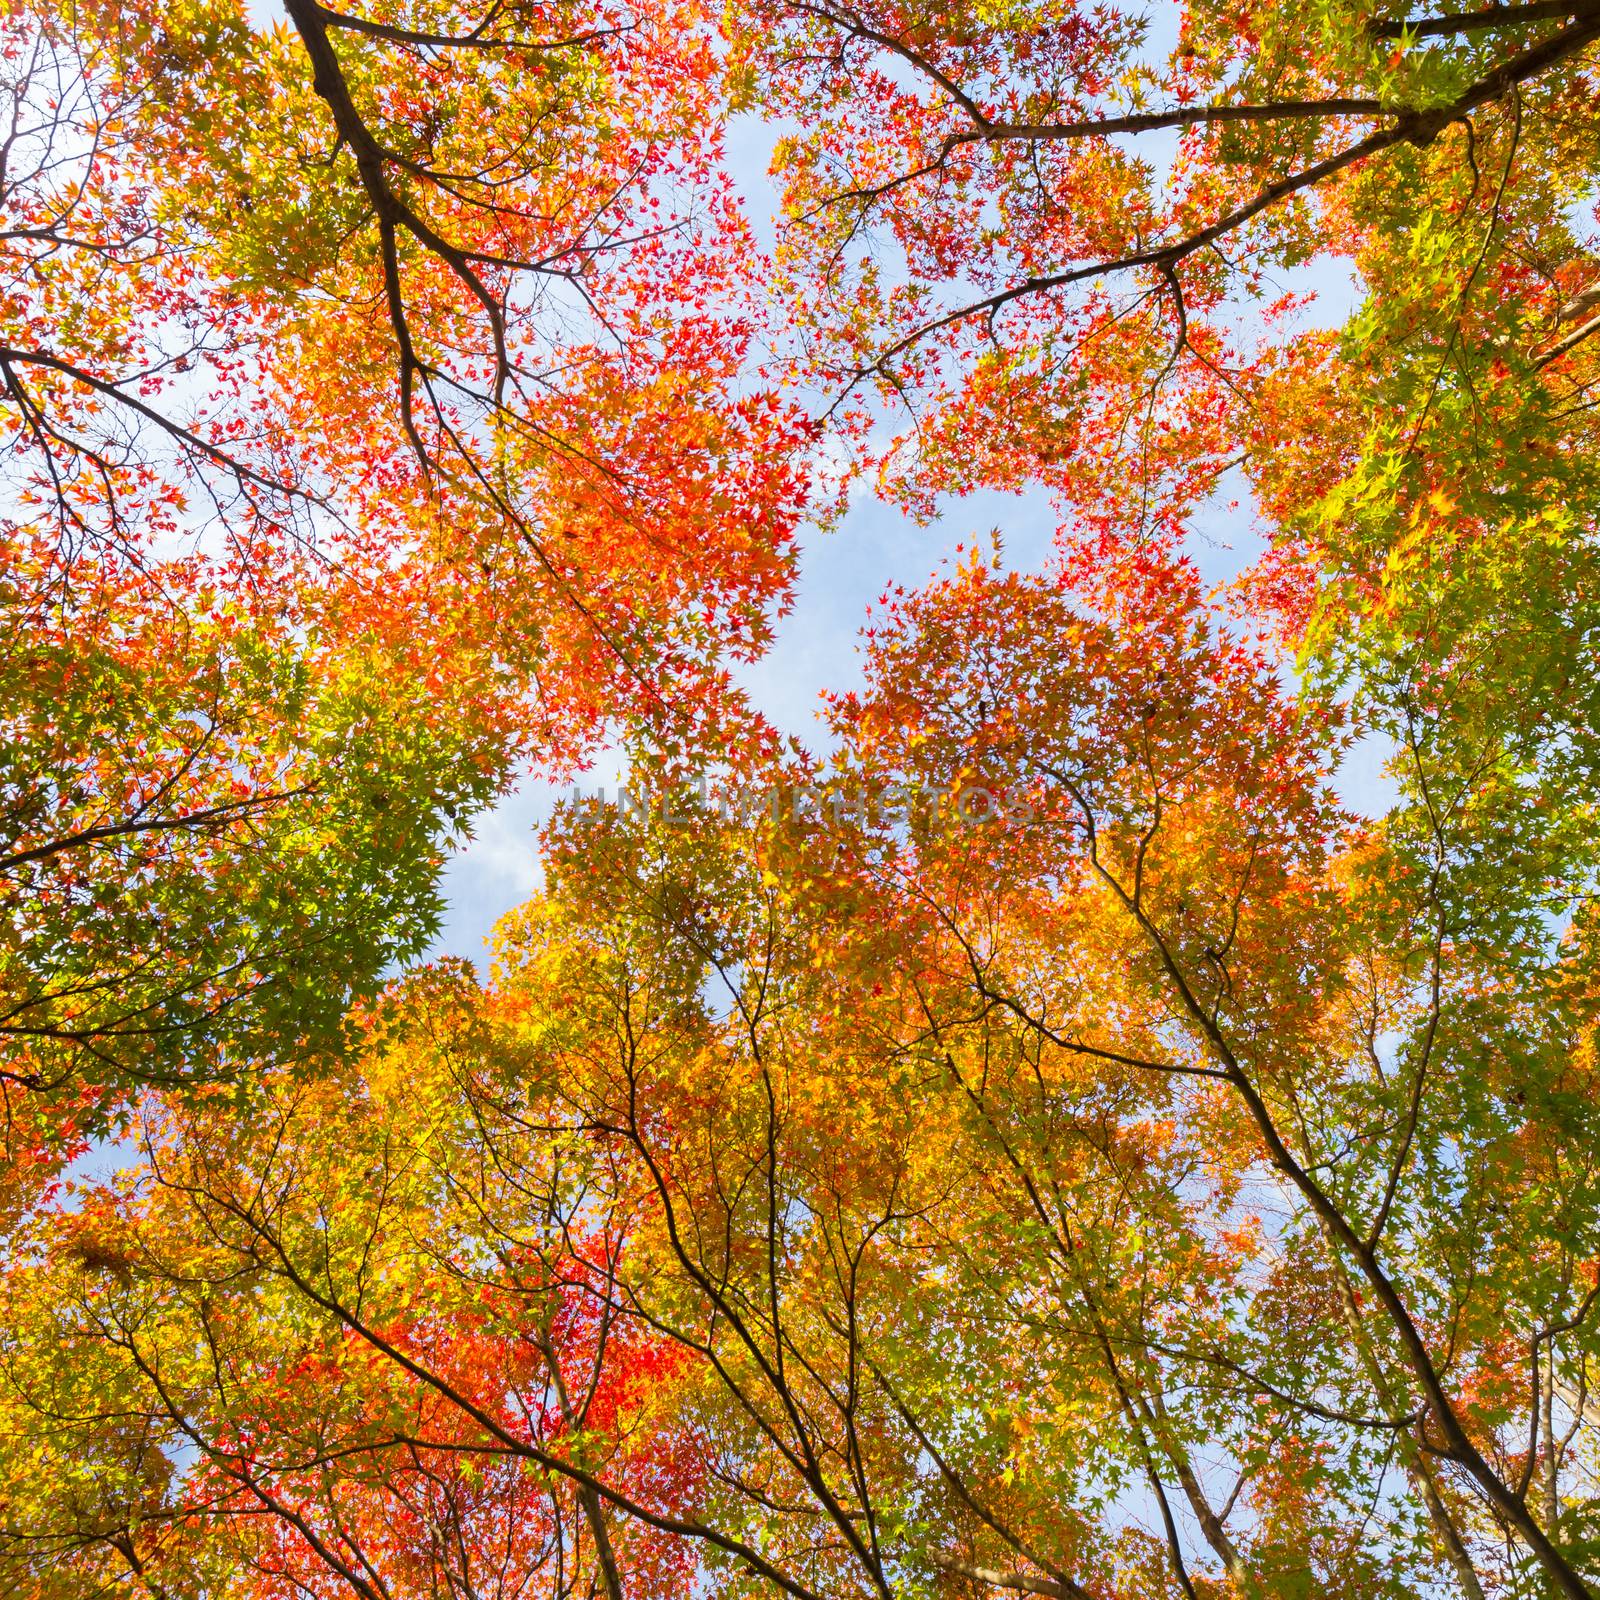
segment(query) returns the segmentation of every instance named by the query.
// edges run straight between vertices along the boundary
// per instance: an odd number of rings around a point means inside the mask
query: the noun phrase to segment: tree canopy
[[[1595,1599],[1600,1566],[1600,5],[1537,1],[1442,15],[1363,0],[1241,5],[913,0],[412,0],[369,4],[12,0],[0,23],[0,430],[0,1102],[0,1585],[23,1600],[1007,1600]],[[979,536],[932,576],[905,572],[865,621],[860,686],[827,685],[815,738],[783,739],[747,683],[795,596],[804,552],[853,492],[932,520],[980,489],[1048,500],[1060,530],[1045,562],[1019,571]],[[622,799],[571,797],[543,832],[544,887],[495,931],[492,968],[435,956],[445,861],[522,774],[574,775],[609,745],[632,763]],[[764,129],[779,212],[766,248],[727,139]],[[1222,517],[1243,553],[1218,580],[1198,528]],[[1342,783],[1353,751],[1387,760],[1381,801]]]

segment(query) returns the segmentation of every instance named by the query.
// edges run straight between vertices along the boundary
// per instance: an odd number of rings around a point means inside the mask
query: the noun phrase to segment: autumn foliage
[[[15,0],[0,11],[0,1112],[0,1588],[25,1600],[685,1600],[765,1594],[796,1600],[1416,1600],[1600,1596],[1600,437],[1600,9],[1590,0],[1413,13],[1370,0],[1301,5],[433,0],[364,6]],[[822,683],[818,735],[781,739],[741,673],[773,644],[806,554],[852,494],[933,521],[981,490],[1055,508],[1049,558],[1019,571],[1000,530],[894,582],[863,623],[859,678]],[[522,775],[571,776],[610,745],[632,763],[626,803],[573,796],[542,832],[543,889],[497,926],[490,963],[436,956],[444,863]],[[728,135],[770,136],[771,248]]]

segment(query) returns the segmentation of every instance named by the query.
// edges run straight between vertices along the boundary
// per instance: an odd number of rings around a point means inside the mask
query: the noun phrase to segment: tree
[[[481,26],[446,6],[391,26],[310,4],[265,32],[229,4],[148,8],[18,5],[5,17],[7,265],[0,357],[12,482],[3,552],[6,673],[4,1083],[104,1111],[132,1084],[229,1075],[243,1055],[317,1054],[387,967],[428,944],[442,853],[528,758],[571,764],[616,726],[760,743],[760,723],[742,714],[723,663],[759,648],[790,580],[792,527],[805,498],[803,419],[769,393],[738,383],[749,309],[731,272],[746,238],[716,167],[718,133],[708,40],[691,11],[632,22],[605,9],[494,8]],[[64,1139],[86,1125],[65,1109]]]
[[[745,94],[802,127],[777,152],[790,220],[784,239],[799,319],[821,365],[852,392],[869,385],[903,404],[914,426],[879,456],[891,484],[914,500],[983,483],[1055,485],[1077,516],[1121,527],[1176,526],[1228,465],[1244,465],[1257,485],[1280,482],[1273,458],[1288,438],[1318,441],[1325,472],[1362,441],[1366,415],[1294,380],[1379,382],[1397,358],[1448,391],[1471,382],[1461,365],[1493,360],[1526,405],[1592,381],[1595,250],[1578,214],[1594,170],[1592,7],[1506,6],[1426,20],[1359,6],[1184,8],[1147,14],[1052,4],[974,10],[804,2],[750,15],[738,38]],[[1352,264],[1372,304],[1360,361],[1339,360],[1325,332],[1293,330],[1296,268]],[[1398,263],[1421,244],[1431,271]],[[1560,419],[1584,439],[1585,414]]]
[[[229,1079],[255,1051],[287,1062],[337,1047],[352,998],[368,991],[388,965],[420,954],[438,924],[437,871],[446,843],[498,787],[515,742],[492,681],[464,670],[448,684],[423,689],[427,667],[398,640],[301,633],[245,611],[184,563],[120,572],[106,559],[71,584],[27,592],[23,583],[47,570],[48,556],[12,564],[11,634],[0,671],[5,707],[0,793],[7,845],[0,866],[6,920],[0,965],[0,1074],[11,1109],[20,1095],[42,1097],[63,1108],[62,1135],[105,1129],[137,1085]]]
[[[26,1193],[0,1298],[0,1571],[25,1596],[635,1595],[1241,1597],[1591,1596],[1600,1589],[1593,1398],[1598,1277],[1595,674],[1593,82],[1600,14],[1535,5],[1416,20],[1356,8],[1183,10],[1169,57],[1138,17],[1071,7],[842,7],[827,1],[730,12],[725,58],[699,14],[499,12],[371,19],[295,5],[270,40],[205,16],[155,30],[126,78],[214,284],[248,284],[290,399],[348,373],[309,452],[318,504],[353,506],[350,577],[283,580],[290,622],[237,596],[178,663],[130,619],[104,666],[162,691],[95,783],[133,796],[111,820],[38,835],[66,893],[81,892],[69,837],[164,818],[164,775],[197,785],[178,858],[117,857],[108,873],[178,887],[134,914],[178,925],[223,870],[215,828],[272,829],[294,784],[349,811],[392,766],[422,807],[527,734],[528,678],[589,725],[620,713],[651,805],[569,805],[549,830],[545,892],[503,924],[491,979],[451,964],[411,971],[354,1009],[286,986],[249,1029],[174,1033],[174,1074],[125,1105],[142,1159],[108,1181]],[[807,377],[836,385],[838,434],[915,507],[950,489],[1044,484],[1065,508],[1056,559],[1026,576],[976,554],[882,604],[865,636],[866,687],[834,699],[821,750],[708,734],[716,692],[681,726],[670,697],[760,633],[785,581],[797,419],[741,392],[744,331],[721,317],[745,293],[789,317]],[[791,206],[774,280],[703,238],[705,318],[651,317],[691,282],[679,234],[629,236],[642,276],[576,275],[598,323],[622,296],[625,346],[540,389],[523,368],[551,313],[506,287],[551,265],[545,184],[583,183],[644,126],[686,139],[685,171],[722,193],[701,121],[724,97],[797,123],[779,158]],[[359,560],[372,509],[345,474],[381,371],[393,408],[380,473],[413,517],[380,585]],[[1193,512],[1235,468],[1249,485],[1264,554],[1209,594],[1184,548]],[[1241,314],[1282,273],[1330,257],[1353,264],[1361,305],[1337,333]],[[200,83],[196,60],[337,130],[332,161],[298,165]],[[294,233],[311,172],[349,202],[351,250],[304,242],[303,275],[265,281],[266,239]],[[1382,817],[1352,815],[1334,788],[1343,753],[1367,734],[1387,738],[1396,800]],[[562,152],[504,204],[486,189],[498,151],[533,124]],[[366,850],[387,888],[426,883],[414,860],[376,822]],[[378,749],[301,730],[368,728],[368,687],[409,731]],[[629,633],[617,585],[659,559],[664,583]],[[276,673],[302,684],[303,707],[257,749],[258,703],[285,704]],[[293,1030],[307,1017],[348,1041],[305,1070]],[[234,940],[251,946],[257,879],[243,871]],[[551,504],[580,547],[567,569],[545,541]],[[879,399],[906,407],[905,438],[877,431]],[[748,545],[729,531],[750,504],[769,515]],[[1125,141],[1167,137],[1166,174]]]
[[[1177,555],[1150,548],[1044,580],[1002,576],[976,560],[905,602],[871,647],[867,691],[838,703],[839,764],[774,771],[781,799],[753,818],[677,799],[676,822],[581,806],[558,824],[549,896],[507,922],[496,984],[419,979],[371,1029],[360,1075],[313,1094],[269,1073],[247,1124],[223,1105],[149,1124],[150,1188],[101,1197],[24,1282],[13,1315],[51,1318],[31,1342],[138,1394],[137,1413],[228,1464],[248,1457],[293,1527],[311,1490],[345,1509],[337,1558],[393,1593],[406,1570],[376,1509],[406,1494],[398,1464],[368,1481],[365,1464],[419,1443],[585,1495],[614,1555],[590,1554],[587,1583],[650,1593],[663,1579],[616,1552],[663,1534],[679,1570],[796,1595],[988,1590],[1065,1595],[1491,1592],[1523,1582],[1583,1595],[1594,1580],[1590,1362],[1594,1357],[1594,985],[1587,922],[1535,952],[1498,905],[1468,923],[1451,897],[1457,851],[1471,852],[1470,804],[1420,842],[1406,807],[1376,829],[1342,813],[1326,787],[1339,721],[1297,709]],[[77,1451],[68,1407],[23,1362],[12,1369],[13,1437]],[[575,1392],[643,1380],[637,1411],[587,1437],[549,1429]],[[345,1353],[335,1377],[283,1385],[271,1333]],[[37,1583],[65,1529],[8,1518],[14,1560]],[[194,1532],[228,1523],[193,1475],[159,1517]],[[74,1553],[99,1574],[115,1546],[77,1529]],[[481,1330],[503,1342],[487,1372],[464,1360]]]

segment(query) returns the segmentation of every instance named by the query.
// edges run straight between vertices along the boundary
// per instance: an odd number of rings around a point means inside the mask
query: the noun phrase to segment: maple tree
[[[51,594],[14,589],[0,681],[5,687],[3,778],[5,934],[0,956],[0,1069],[11,1106],[19,1095],[52,1098],[67,1112],[64,1135],[104,1127],[132,1086],[228,1076],[251,1051],[310,1055],[339,1038],[350,999],[390,963],[419,953],[436,925],[438,856],[451,834],[495,789],[510,736],[473,717],[476,685],[468,678],[434,694],[421,689],[416,660],[376,639],[335,647],[251,616],[169,564],[162,572],[165,603],[151,606],[149,573],[117,572],[99,562],[94,580]],[[453,701],[457,724],[438,721]]]
[[[818,363],[857,391],[868,384],[905,405],[917,425],[880,454],[887,482],[913,499],[977,484],[1050,482],[1081,518],[1121,527],[1176,526],[1230,464],[1245,465],[1262,492],[1283,481],[1273,459],[1292,438],[1314,438],[1322,477],[1293,483],[1301,506],[1325,492],[1365,441],[1375,384],[1436,390],[1421,419],[1494,431],[1490,395],[1461,417],[1449,397],[1487,378],[1544,411],[1543,451],[1586,436],[1587,418],[1555,403],[1591,372],[1596,305],[1582,211],[1594,164],[1592,49],[1599,20],[1588,6],[1505,6],[1429,19],[1349,5],[1185,7],[1166,12],[1054,6],[918,8],[810,1],[752,12],[737,40],[746,96],[802,125],[780,143],[775,165],[792,219],[782,242]],[[1327,260],[1352,264],[1370,305],[1343,341],[1292,326],[1312,284],[1297,269]]]
[[[41,157],[32,184],[81,186],[19,228],[7,382],[25,483],[6,573],[30,621],[5,659],[16,690],[5,988],[17,1046],[0,1335],[0,1574],[22,1596],[662,1595],[1433,1596],[1589,1596],[1600,1590],[1596,894],[1596,119],[1600,10],[1542,3],[1431,17],[1349,3],[1133,10],[781,0],[755,8],[412,7],[379,16],[293,1],[272,30],[227,7],[14,13],[18,113],[45,105],[41,61],[89,96],[107,152]],[[968,551],[932,581],[885,595],[819,749],[780,748],[724,670],[771,638],[818,429],[751,375],[755,323],[825,402],[832,438],[915,512],[968,488],[1043,488],[1063,509],[1058,550],[1032,575]],[[568,764],[620,725],[651,805],[569,804],[546,831],[546,888],[500,926],[491,976],[448,961],[373,981],[426,943],[441,848],[529,754]],[[779,121],[785,212],[773,271],[753,257],[719,157],[721,118],[751,108]],[[1209,593],[1187,548],[1197,514],[1237,483],[1262,552]],[[1338,797],[1339,766],[1360,739],[1384,742],[1393,801],[1369,817]],[[108,1121],[127,1131],[129,1162],[110,1178],[60,1177],[60,1156]],[[1307,267],[1350,277],[1358,305],[1339,329],[1318,327]]]
[[[451,840],[531,756],[570,764],[618,725],[681,741],[697,728],[733,747],[746,729],[724,663],[759,648],[788,583],[808,428],[793,409],[738,377],[748,326],[733,268],[746,239],[718,169],[711,63],[691,9],[633,22],[604,8],[496,8],[485,27],[446,6],[386,25],[308,4],[265,30],[228,3],[138,8],[13,5],[4,16],[6,277],[0,347],[10,488],[5,539],[5,1081],[11,1089],[61,1091],[61,1135],[70,1142],[133,1083],[224,1075],[245,1051],[316,1053],[387,965],[424,949],[436,921],[436,870]]]
[[[695,1570],[800,1596],[965,1586],[1047,1594],[1424,1592],[1448,1573],[1469,1595],[1527,1582],[1538,1567],[1583,1593],[1590,1554],[1594,986],[1582,929],[1541,964],[1486,917],[1440,938],[1441,877],[1419,871],[1415,819],[1399,812],[1379,833],[1343,812],[1328,789],[1338,718],[1303,716],[1174,554],[1148,549],[1039,580],[998,574],[977,560],[908,600],[871,649],[868,689],[837,704],[841,760],[774,772],[784,803],[749,811],[679,800],[676,822],[582,804],[557,822],[548,895],[506,922],[490,988],[461,971],[418,978],[371,1020],[360,1074],[316,1090],[277,1075],[246,1125],[222,1105],[148,1123],[149,1174],[42,1228],[10,1318],[49,1318],[31,1337],[140,1419],[139,1439],[193,1440],[228,1481],[271,1496],[299,1560],[395,1593],[412,1570],[392,1533],[416,1453],[494,1462],[528,1492],[587,1491],[608,1549],[566,1582],[656,1592]],[[237,1545],[238,1504],[206,1474],[161,1476],[135,1501],[124,1486],[115,1527],[36,1513],[16,1553],[72,1552],[92,1587],[133,1558],[158,1574],[225,1557],[278,1593],[288,1558]],[[61,1454],[46,1479],[106,1483],[58,1377],[16,1369],[10,1436]],[[595,1330],[633,1397],[569,1433],[572,1393],[604,1394]],[[562,1582],[521,1552],[518,1581]]]

